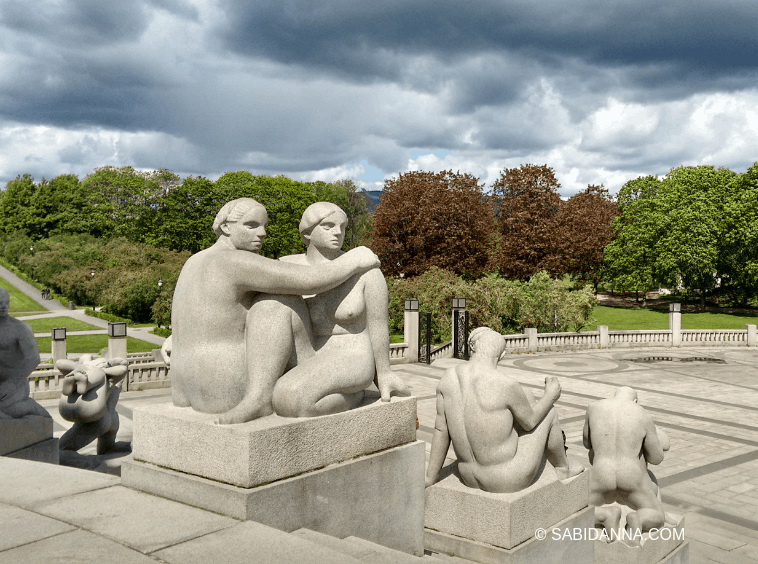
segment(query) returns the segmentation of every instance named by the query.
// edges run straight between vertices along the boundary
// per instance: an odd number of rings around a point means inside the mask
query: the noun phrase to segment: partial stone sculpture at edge
[[[657,481],[647,464],[659,465],[664,459],[665,452],[670,449],[670,441],[666,433],[656,427],[654,420],[637,402],[637,393],[631,387],[620,387],[613,397],[590,403],[587,409],[583,433],[583,444],[589,451],[590,467],[589,471],[590,503],[595,506],[595,525],[604,532],[596,547],[596,556],[617,561],[634,558],[635,562],[657,562],[671,553],[682,543],[684,522],[682,517],[665,514]],[[687,547],[683,546],[679,558],[684,562],[687,558]],[[653,536],[645,534],[655,532]]]
[[[567,459],[562,431],[554,405],[562,392],[557,378],[546,378],[545,391],[539,400],[497,366],[505,350],[503,336],[485,326],[473,330],[469,337],[470,361],[447,368],[437,388],[437,416],[426,478],[425,547],[440,553],[451,553],[477,561],[521,561],[531,558],[541,562],[592,561],[592,543],[555,540],[550,531],[592,526],[593,515],[587,503],[587,473],[581,465]],[[451,441],[458,462],[443,470],[443,464]],[[547,537],[536,537],[535,530],[547,531]]]
[[[0,288],[0,455],[52,463],[58,463],[58,453],[57,440],[53,438],[53,423],[49,413],[30,397],[29,377],[40,362],[39,350],[31,329],[27,324],[9,316],[10,296],[6,290]]]
[[[405,384],[389,370],[389,337],[387,327],[387,291],[376,256],[363,246],[343,254],[341,250],[347,218],[339,207],[321,202],[307,208],[300,226],[301,235],[308,248],[307,253],[277,261],[259,255],[265,239],[268,217],[264,206],[249,198],[240,198],[224,205],[212,224],[218,242],[188,259],[178,278],[172,306],[172,334],[170,355],[173,405],[216,415],[220,424],[241,423],[275,413],[289,417],[313,416],[336,413],[358,406],[375,375],[383,401],[389,401],[390,395],[409,395]]]

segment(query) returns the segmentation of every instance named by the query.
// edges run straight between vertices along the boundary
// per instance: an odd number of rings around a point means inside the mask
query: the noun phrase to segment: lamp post
[[[160,290],[161,287],[162,288],[163,283],[162,279],[159,279],[158,283],[157,281],[157,284]]]

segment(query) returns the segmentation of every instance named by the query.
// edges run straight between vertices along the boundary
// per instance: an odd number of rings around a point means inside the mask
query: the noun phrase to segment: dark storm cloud
[[[221,32],[228,49],[240,54],[268,58],[284,63],[312,66],[341,75],[350,74],[356,79],[397,79],[399,70],[390,62],[394,54],[429,55],[450,61],[480,53],[515,52],[529,56],[536,61],[577,57],[601,66],[650,65],[670,65],[685,71],[696,68],[711,75],[726,75],[754,67],[758,45],[758,12],[752,2],[730,2],[692,1],[600,2],[593,0],[568,3],[556,0],[517,2],[484,1],[472,2],[420,0],[365,3],[351,0],[319,0],[308,2],[269,0],[254,2],[243,0],[227,0],[220,3],[226,13],[226,23]]]
[[[115,2],[105,2],[101,0],[78,0],[74,2],[35,1],[32,8],[28,0],[9,0],[0,4],[0,25],[6,28],[43,38],[52,43],[75,45],[100,45],[137,39],[149,23],[144,8],[144,2],[137,0],[119,0]]]

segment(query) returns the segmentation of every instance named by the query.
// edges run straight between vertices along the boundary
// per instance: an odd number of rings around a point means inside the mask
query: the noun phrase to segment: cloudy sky
[[[554,169],[566,197],[591,184],[603,183],[614,192],[627,180],[645,174],[664,174],[675,165],[711,164],[742,172],[758,159],[758,17],[755,0],[540,0],[389,0],[383,1],[323,0],[0,0],[0,184],[27,172],[37,180],[70,172],[82,177],[100,165],[130,165],[140,169],[168,168],[181,176],[200,175],[214,179],[229,170],[248,170],[257,174],[282,174],[303,180],[354,178],[367,189],[381,189],[383,179],[409,170],[461,170],[492,184],[502,169],[524,163],[547,164]]]

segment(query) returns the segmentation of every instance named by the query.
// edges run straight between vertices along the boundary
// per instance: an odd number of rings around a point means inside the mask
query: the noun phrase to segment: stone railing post
[[[599,342],[600,348],[607,348],[610,346],[609,337],[609,327],[606,325],[598,325],[596,328],[599,333]]]
[[[525,328],[524,332],[528,337],[528,352],[535,352],[537,349],[537,328]]]
[[[57,360],[67,358],[66,345],[66,328],[51,328],[51,353],[54,365]]]
[[[419,321],[418,300],[412,299],[405,300],[404,323],[404,341],[407,345],[406,356],[409,360],[409,362],[414,363],[418,362],[419,334]]]
[[[112,359],[115,358],[127,358],[127,352],[126,323],[120,322],[108,322],[108,358]]]
[[[754,324],[746,324],[745,327],[747,331],[747,346],[754,347],[758,346],[757,337],[757,326]]]
[[[681,303],[670,303],[669,324],[669,330],[672,331],[672,346],[681,346]]]

